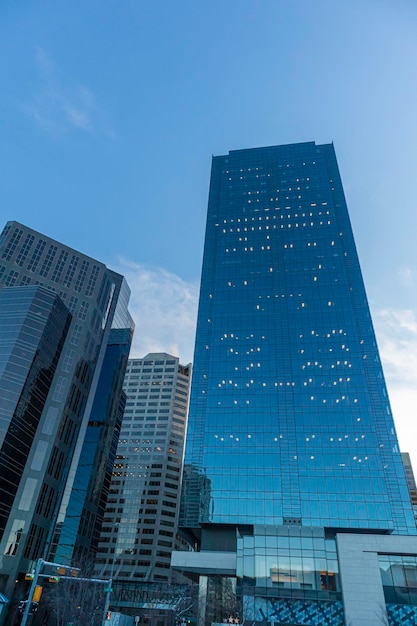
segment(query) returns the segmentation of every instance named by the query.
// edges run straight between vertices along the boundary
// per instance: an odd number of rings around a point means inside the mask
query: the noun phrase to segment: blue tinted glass
[[[181,523],[192,528],[203,522],[281,524],[291,523],[317,526],[380,529],[403,533],[416,533],[382,370],[333,146],[308,144],[235,151],[213,160],[194,363]]]

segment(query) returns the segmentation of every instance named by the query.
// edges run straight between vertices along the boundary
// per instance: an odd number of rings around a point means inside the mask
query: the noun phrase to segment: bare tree
[[[200,619],[207,624],[215,622],[220,623],[240,623],[242,610],[241,599],[237,593],[236,588],[236,579],[231,577],[209,576],[207,583],[207,589],[204,597],[200,599]]]
[[[175,600],[173,605],[175,617],[175,623],[178,624],[185,620],[187,617],[194,616],[198,599],[198,585],[184,585],[181,587],[173,585],[174,595]]]
[[[45,602],[48,612],[48,625],[52,626],[66,626],[72,622],[74,626],[97,626],[101,625],[104,607],[104,596],[105,592],[102,584],[93,583],[87,580],[65,578],[61,578],[59,582],[55,583],[50,583],[45,590],[42,598]]]

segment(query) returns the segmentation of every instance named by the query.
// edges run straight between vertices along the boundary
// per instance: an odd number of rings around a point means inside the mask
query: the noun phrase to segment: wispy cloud
[[[82,84],[66,80],[61,76],[53,60],[42,48],[37,48],[35,57],[36,79],[36,87],[27,101],[22,104],[23,111],[44,130],[53,135],[58,135],[73,130],[81,131],[87,133],[92,133],[96,132],[105,134],[110,137],[114,137],[114,132],[110,129],[92,91]]]
[[[149,352],[166,352],[180,357],[181,362],[186,363],[192,361],[193,355],[198,299],[198,283],[185,281],[176,275],[158,267],[152,267],[121,260],[118,269],[125,277],[132,291],[130,310],[135,321],[136,327],[132,351],[132,356],[142,357]]]
[[[396,384],[401,385],[413,383],[417,386],[417,320],[416,313],[411,310],[398,310],[385,308],[374,313],[374,321],[378,339],[379,346],[384,365],[384,371]]]
[[[414,460],[414,467],[417,469],[417,314],[411,310],[382,309],[373,313],[373,317],[381,356],[400,443],[401,449],[410,452]]]
[[[400,267],[397,273],[399,281],[403,286],[408,287],[415,287],[416,283],[416,272],[412,268],[408,267]]]

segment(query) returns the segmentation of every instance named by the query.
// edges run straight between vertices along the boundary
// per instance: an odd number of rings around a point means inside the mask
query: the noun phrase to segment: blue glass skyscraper
[[[294,145],[235,151],[213,159],[194,369],[186,463],[193,465],[211,481],[211,506],[198,509],[206,513],[206,520],[185,517],[186,526],[206,522],[281,524],[285,523],[343,528],[366,528],[406,533],[415,528],[384,379],[333,146],[308,143]]]
[[[201,550],[237,550],[237,578],[256,578],[256,586],[275,588],[275,597],[296,592],[301,598],[341,600],[334,540],[338,532],[412,535],[416,530],[384,378],[333,145],[309,143],[234,151],[213,158],[186,450],[181,523],[200,541]],[[291,624],[342,623],[338,604],[318,615],[317,621],[292,616]],[[257,619],[285,622],[282,611],[268,606]],[[301,562],[302,551],[307,545],[328,562]],[[193,569],[190,557],[183,570],[213,573],[207,565]],[[291,550],[290,534],[298,536],[296,550]],[[324,551],[324,537],[334,543]],[[244,539],[250,526],[251,540]],[[288,535],[282,545],[277,538]],[[262,564],[255,555],[263,553]]]

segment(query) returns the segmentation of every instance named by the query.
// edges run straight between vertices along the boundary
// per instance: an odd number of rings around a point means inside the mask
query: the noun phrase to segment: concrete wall
[[[378,553],[405,554],[417,555],[417,536],[350,534],[337,534],[338,555],[346,621],[346,626],[384,626],[388,624],[386,612],[384,595],[378,560]]]

